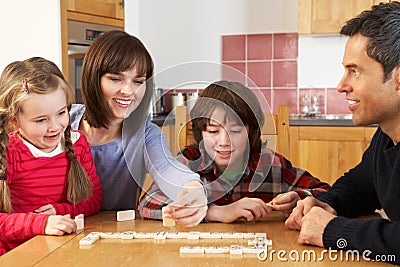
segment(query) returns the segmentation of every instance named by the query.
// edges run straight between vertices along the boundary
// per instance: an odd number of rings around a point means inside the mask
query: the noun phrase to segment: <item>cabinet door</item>
[[[310,126],[290,126],[290,159],[293,165],[308,171],[314,176],[325,182],[331,184],[346,172],[357,165],[361,160],[363,153],[368,146],[372,137],[376,130],[376,127],[330,127],[322,126],[318,127]]]
[[[374,4],[382,1],[372,0],[299,0],[298,19],[298,26],[299,34],[315,34],[338,33],[346,21],[359,14],[361,11],[369,9]]]
[[[120,19],[124,19],[123,0],[68,0],[68,5],[67,10],[87,14],[112,18]]]

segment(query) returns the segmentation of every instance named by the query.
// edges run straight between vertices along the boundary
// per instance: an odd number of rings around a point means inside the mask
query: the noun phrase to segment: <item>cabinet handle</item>
[[[122,1],[121,0],[119,4],[121,8],[124,8],[124,0],[123,0]]]

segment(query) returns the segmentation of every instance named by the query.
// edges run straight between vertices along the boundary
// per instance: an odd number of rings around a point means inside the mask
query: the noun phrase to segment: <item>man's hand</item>
[[[315,207],[320,207],[330,213],[334,215],[336,215],[336,211],[329,205],[328,204],[318,200],[315,198],[310,196],[306,198],[297,202],[297,206],[293,210],[289,217],[286,221],[285,224],[288,228],[292,229],[299,230],[302,228],[302,220],[305,215],[310,211],[312,207],[317,206]]]
[[[303,244],[308,244],[323,247],[323,234],[324,230],[330,221],[336,217],[336,216],[320,207],[313,206],[309,211],[302,219],[301,230],[298,239],[298,243]]]
[[[48,218],[45,228],[45,234],[48,235],[63,235],[66,233],[71,233],[76,231],[77,226],[74,220],[66,216],[58,215],[50,215]]]
[[[165,211],[165,216],[173,218],[177,223],[183,226],[188,227],[193,227],[199,224],[206,215],[207,209],[207,199],[205,194],[205,190],[202,185],[202,184],[197,181],[191,181],[185,185],[178,194],[177,199],[168,205]]]
[[[256,198],[248,198],[246,197],[239,200],[228,205],[220,206],[214,205],[210,206],[207,215],[207,219],[211,221],[216,221],[228,223],[238,220],[236,219],[244,218],[248,221],[259,220],[264,220],[267,218],[267,214],[271,212],[272,208],[267,205],[263,200]]]

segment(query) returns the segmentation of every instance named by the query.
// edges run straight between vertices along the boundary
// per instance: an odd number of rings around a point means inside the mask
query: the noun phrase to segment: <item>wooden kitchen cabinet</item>
[[[124,0],[60,0],[62,1],[66,1],[65,5],[67,14],[67,19],[71,20],[87,22],[100,24],[120,27],[124,27]]]
[[[298,0],[298,34],[327,34],[338,33],[346,21],[359,14],[361,11],[369,9],[373,5],[382,2],[388,2],[390,1],[378,0],[306,0]]]
[[[357,165],[361,160],[363,153],[368,146],[373,135],[378,127],[373,127],[319,126],[290,126],[290,156],[289,158],[293,165],[308,171],[314,176],[323,181],[333,184],[335,180],[341,176],[350,169]]]
[[[124,19],[124,12],[123,8],[124,4],[123,0],[68,0],[68,5],[67,10],[82,13],[93,15],[113,18],[118,19]]]

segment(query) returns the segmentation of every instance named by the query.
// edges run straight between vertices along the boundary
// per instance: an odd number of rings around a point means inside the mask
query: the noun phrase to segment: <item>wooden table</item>
[[[101,212],[97,215],[85,218],[85,231],[60,237],[52,236],[37,236],[11,251],[0,257],[0,266],[92,266],[105,266],[109,267],[118,266],[157,266],[161,267],[198,266],[303,266],[394,266],[389,264],[364,261],[361,256],[359,261],[346,261],[346,254],[341,255],[343,260],[340,260],[340,251],[331,255],[337,256],[338,260],[330,260],[326,252],[322,261],[317,260],[321,255],[324,249],[311,246],[300,245],[296,243],[298,232],[285,228],[282,215],[278,213],[272,213],[269,220],[264,222],[239,222],[230,224],[216,223],[203,223],[196,227],[188,229],[180,227],[164,228],[161,221],[145,220],[140,219],[122,222],[116,222],[116,212]],[[184,246],[228,246],[232,244],[247,245],[247,239],[212,239],[190,240],[182,239],[157,241],[152,239],[135,239],[131,240],[111,239],[100,239],[92,245],[80,246],[78,241],[89,233],[94,231],[103,232],[115,232],[134,231],[143,232],[176,231],[227,232],[266,232],[268,238],[273,241],[272,247],[268,247],[269,257],[263,262],[256,255],[246,254],[241,255],[219,254],[195,254],[187,255],[179,253],[179,247]],[[310,251],[314,251],[317,259],[309,259],[305,253],[305,260],[301,260],[301,254]],[[281,249],[287,253],[281,256],[286,262],[279,259],[277,253]],[[289,252],[294,258],[298,252],[300,259],[295,261],[289,257]],[[276,252],[272,254],[272,260],[270,256],[273,249]]]

